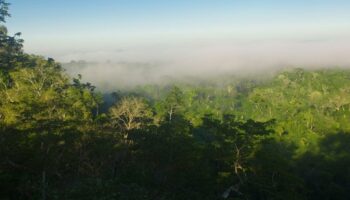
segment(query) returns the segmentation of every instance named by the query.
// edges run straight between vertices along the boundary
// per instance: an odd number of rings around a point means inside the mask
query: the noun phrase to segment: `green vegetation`
[[[71,79],[55,60],[27,54],[22,51],[22,40],[19,33],[9,37],[5,27],[1,26],[0,33],[0,199],[157,199],[161,200],[196,199],[350,199],[350,173],[350,70],[340,69],[326,69],[310,71],[299,69],[280,72],[270,79],[258,80],[253,78],[221,77],[219,82],[214,80],[190,84],[178,83],[163,85],[147,85],[115,93],[113,105],[106,107],[101,96],[90,83],[82,83],[80,76]],[[8,3],[0,0],[0,21],[4,22],[8,15]]]

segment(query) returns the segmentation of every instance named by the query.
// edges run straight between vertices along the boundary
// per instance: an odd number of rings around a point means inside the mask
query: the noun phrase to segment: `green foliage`
[[[6,22],[6,17],[10,17],[10,15],[8,11],[9,9],[9,5],[11,5],[4,0],[0,0],[0,22]]]
[[[21,34],[22,33],[17,33],[13,36],[9,36],[7,30],[7,29],[4,25],[0,24],[0,73],[4,73],[5,72],[11,68],[16,66],[19,62],[23,62],[26,58],[23,54],[22,50],[23,44],[23,39],[19,38]],[[6,17],[10,17],[8,10],[9,3],[3,0],[0,0],[0,23],[6,21]]]
[[[38,57],[29,57],[30,60],[35,63],[35,67],[22,67],[11,70],[7,73],[8,77],[1,80],[1,85],[0,92],[4,98],[0,100],[2,106],[0,109],[2,123],[9,126],[24,127],[30,127],[43,122],[41,121],[73,121],[92,120],[92,115],[91,111],[97,106],[98,101],[95,97],[94,93],[91,92],[90,88],[82,87],[70,83],[68,78],[62,71],[61,66],[51,61],[48,61]],[[11,80],[9,84],[8,78]]]

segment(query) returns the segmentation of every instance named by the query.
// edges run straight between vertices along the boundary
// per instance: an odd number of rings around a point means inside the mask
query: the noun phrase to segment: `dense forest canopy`
[[[244,77],[225,75],[209,80],[187,81],[171,81],[166,84],[145,84],[104,94],[91,83],[85,83],[80,75],[73,78],[53,59],[25,53],[22,48],[23,44],[20,33],[9,35],[5,25],[9,4],[0,0],[0,117],[0,199],[157,199],[161,200],[182,199],[318,199],[350,199],[350,123],[350,70],[338,68],[308,70],[299,68],[284,70],[268,78]]]

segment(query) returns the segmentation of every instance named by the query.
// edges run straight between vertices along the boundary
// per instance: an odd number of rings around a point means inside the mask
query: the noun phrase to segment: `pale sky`
[[[56,58],[63,61],[71,59],[87,59],[83,56],[103,55],[103,59],[114,59],[114,53],[131,50],[140,52],[149,49],[179,49],[194,45],[197,49],[203,46],[213,46],[220,48],[236,47],[246,43],[250,44],[285,42],[289,44],[292,42],[329,41],[345,46],[343,41],[350,41],[350,0],[344,0],[97,0],[8,0],[11,4],[10,11],[12,15],[7,24],[10,32],[22,32],[25,43],[25,50],[30,53],[35,53]]]

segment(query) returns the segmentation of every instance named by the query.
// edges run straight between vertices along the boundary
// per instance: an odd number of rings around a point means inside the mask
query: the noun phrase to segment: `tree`
[[[11,5],[4,0],[0,0],[0,22],[6,22],[6,17],[10,17],[11,16],[8,11],[9,9],[9,5]]]
[[[174,115],[179,114],[184,107],[183,106],[184,102],[183,101],[183,92],[178,87],[174,86],[170,91],[164,100],[158,104],[158,114],[165,115],[166,115],[166,120],[170,122],[171,122],[174,116]]]
[[[144,99],[135,97],[125,97],[119,102],[110,108],[110,114],[112,122],[112,123],[116,125],[127,132],[134,129],[139,129],[143,127],[151,118],[153,114],[151,110],[147,104]],[[123,138],[127,138],[128,134],[126,132]]]
[[[93,113],[101,102],[100,98],[96,94],[91,91],[91,85],[85,86],[72,84],[68,75],[64,73],[60,65],[49,59],[47,60],[37,56],[28,56],[28,59],[36,65],[9,70],[7,74],[11,81],[9,85],[7,79],[0,79],[0,93],[3,97],[0,101],[0,122],[7,126],[12,125],[17,127],[29,127],[40,126],[45,122],[58,122],[71,123],[77,125],[81,123],[91,123],[95,116]]]
[[[17,33],[13,36],[9,36],[8,33],[7,28],[3,25],[0,24],[0,70],[8,70],[15,65],[17,61],[23,60],[22,49],[23,45],[23,39],[20,38],[21,33]],[[8,10],[9,3],[3,0],[0,0],[0,22],[5,23],[6,21],[6,17],[10,17]]]

